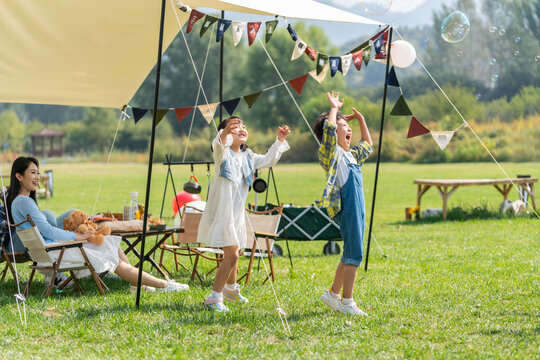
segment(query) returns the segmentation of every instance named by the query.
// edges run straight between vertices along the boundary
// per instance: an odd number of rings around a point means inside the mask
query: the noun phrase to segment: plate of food
[[[166,225],[162,218],[154,218],[149,220],[149,228],[152,230],[164,230],[166,227]]]

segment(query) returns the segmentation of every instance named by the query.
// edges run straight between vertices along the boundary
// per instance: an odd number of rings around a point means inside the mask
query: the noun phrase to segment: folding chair
[[[174,256],[176,269],[178,271],[180,267],[191,272],[191,281],[197,276],[202,285],[203,281],[201,275],[197,269],[200,258],[216,262],[216,265],[208,272],[203,276],[206,276],[216,270],[223,258],[223,250],[219,248],[206,247],[197,242],[198,229],[202,214],[200,210],[186,205],[181,218],[180,226],[184,229],[183,233],[178,234],[178,241],[173,240],[172,246],[165,244],[161,246],[160,266],[171,275],[169,271],[163,266],[163,256],[165,251],[173,252]],[[191,271],[183,264],[178,259],[179,256],[195,257]]]
[[[279,237],[277,233],[283,209],[283,203],[279,207],[275,207],[265,211],[256,211],[247,209],[246,229],[248,234],[246,246],[244,254],[250,254],[250,259],[247,272],[238,279],[238,283],[245,277],[245,284],[248,284],[252,270],[254,257],[258,257],[259,259],[268,258],[270,268],[270,272],[263,282],[263,285],[270,277],[275,283],[275,274],[273,262],[274,253],[272,249],[274,244],[275,239]]]
[[[77,270],[89,270],[98,288],[100,295],[104,295],[104,289],[109,290],[95,271],[86,254],[83,247],[85,240],[78,240],[66,242],[59,244],[46,245],[44,239],[29,214],[26,220],[12,226],[15,227],[27,222],[31,224],[30,228],[22,230],[18,230],[17,234],[25,247],[33,262],[33,264],[29,266],[32,270],[25,290],[24,295],[27,296],[36,270],[47,271],[52,271],[52,275],[51,280],[46,289],[46,295],[48,298],[53,287],[57,272],[69,272],[70,276],[58,286],[58,290],[64,288],[69,282],[73,280],[79,293],[82,294],[82,289],[78,280],[74,273]],[[64,256],[71,260],[63,262]],[[78,253],[76,249],[80,249]]]

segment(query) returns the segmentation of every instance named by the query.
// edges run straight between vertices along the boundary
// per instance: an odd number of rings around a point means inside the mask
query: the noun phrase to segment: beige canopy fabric
[[[120,108],[129,102],[156,62],[161,8],[160,0],[0,0],[0,75],[0,102],[15,103],[29,103]],[[183,2],[194,8],[202,7],[266,15],[277,15],[294,18],[326,20],[375,24],[380,23],[310,0],[226,0],[187,0]],[[178,17],[182,26],[190,14],[179,11],[175,1],[166,0],[166,12],[163,43],[163,52],[168,47],[179,31]]]
[[[156,63],[161,9],[161,1],[151,0],[0,0],[0,12],[2,19],[0,26],[0,101],[11,103],[31,103],[120,108],[129,101]],[[164,51],[179,32],[179,25],[171,5],[167,0],[163,45]],[[187,19],[188,15],[176,9],[182,25]]]

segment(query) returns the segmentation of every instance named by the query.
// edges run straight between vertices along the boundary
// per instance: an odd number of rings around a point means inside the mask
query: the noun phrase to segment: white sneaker
[[[205,307],[210,310],[216,312],[229,312],[229,309],[224,305],[222,297],[216,298],[209,296],[204,302]]]
[[[168,280],[167,282],[167,286],[163,288],[157,288],[156,290],[160,292],[178,292],[185,291],[189,290],[189,286],[186,284],[182,284],[178,283],[173,280]]]
[[[143,285],[142,284],[141,290],[146,292],[150,292],[152,293],[156,291],[156,288],[151,286]],[[132,293],[136,293],[137,291],[137,286],[135,285],[131,285],[130,288],[130,292]]]
[[[337,311],[341,312],[342,313],[351,314],[361,316],[367,316],[367,313],[363,312],[356,304],[354,301],[351,303],[346,305],[344,304],[340,301],[338,304]]]
[[[335,298],[337,297],[332,296],[332,295],[328,289],[321,297],[321,300],[333,310],[336,311],[338,310],[338,305],[341,301],[341,297]]]
[[[235,290],[228,290],[224,287],[223,292],[224,299],[225,299],[231,302],[247,303],[250,301],[240,293],[240,289],[238,285]]]
[[[57,288],[60,284],[67,280],[67,276],[65,274],[61,273],[57,273],[54,282],[53,287]],[[45,274],[44,276],[44,280],[48,286],[50,283],[52,278],[52,274]],[[69,288],[73,286],[73,280],[66,285],[63,289],[65,289]]]

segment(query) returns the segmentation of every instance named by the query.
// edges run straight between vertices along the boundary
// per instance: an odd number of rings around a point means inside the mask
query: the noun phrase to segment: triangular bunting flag
[[[315,61],[317,58],[317,51],[308,46],[307,46],[305,50],[306,55],[313,61]]]
[[[237,21],[233,21],[232,24],[233,37],[234,45],[237,46],[241,39],[243,35],[246,24],[246,22]]]
[[[211,104],[207,104],[199,105],[198,108],[202,116],[203,116],[209,125],[211,121],[212,121],[217,107],[220,103],[215,103]]]
[[[319,53],[317,57],[317,65],[316,69],[317,71],[317,75],[319,75],[322,71],[329,57],[328,55],[323,54]]]
[[[255,39],[259,30],[261,23],[262,22],[248,22],[247,26],[248,32],[248,40],[249,46],[251,46]]]
[[[216,42],[222,41],[221,40],[226,30],[228,29],[232,22],[231,20],[219,19],[218,20],[218,26],[216,38]]]
[[[210,27],[212,25],[217,21],[218,21],[218,18],[214,17],[215,16],[206,15],[203,21],[203,24],[200,30],[200,32],[199,34],[201,38],[204,34]]]
[[[238,105],[241,98],[237,98],[235,99],[229,100],[222,102],[222,104],[225,108],[228,113],[232,116],[235,110]]]
[[[352,50],[351,49],[350,53],[354,53],[358,51],[363,49],[369,45],[369,40],[366,40],[366,41]]]
[[[393,108],[391,111],[390,115],[397,116],[405,116],[412,115],[412,113],[409,108],[407,104],[403,95],[401,95],[398,99]]]
[[[446,148],[453,136],[455,131],[431,131],[430,133],[441,150],[443,150]]]
[[[296,41],[292,56],[291,55],[291,60],[294,60],[301,56],[304,53],[307,46],[306,43],[299,38]]]
[[[305,83],[307,79],[309,74],[306,74],[296,78],[289,81],[289,84],[294,88],[296,92],[300,95]]]
[[[251,108],[263,91],[261,91],[247,95],[243,97],[247,104],[248,104],[248,108]]]
[[[193,108],[193,106],[189,107],[179,108],[176,108],[174,109],[176,114],[177,120],[178,124],[179,123],[190,113]]]
[[[392,66],[387,78],[386,85],[398,87],[400,86],[398,81],[394,67],[395,66]]]
[[[296,41],[298,37],[296,33],[290,24],[288,24],[287,29],[291,36],[293,41]]]
[[[331,76],[334,77],[337,71],[340,70],[341,72],[341,58],[338,56],[330,56],[329,58],[329,62],[330,66]]]
[[[361,69],[363,58],[363,50],[359,50],[357,51],[352,53],[353,60],[353,63],[358,71],[362,70]]]
[[[168,113],[169,109],[157,109],[156,118],[156,126],[160,123],[164,116]],[[153,109],[149,109],[153,117],[153,113],[154,115]]]
[[[352,62],[352,54],[346,54],[348,55],[341,56],[341,66],[343,75],[345,75],[348,73],[350,66]]]
[[[270,21],[266,21],[265,24],[265,28],[266,32],[265,37],[265,41],[267,44],[270,40],[278,24],[278,20],[272,20]]]
[[[188,22],[188,27],[187,25],[186,33],[190,33],[190,32],[192,29],[194,24],[199,20],[205,16],[205,14],[196,10],[192,9]]]
[[[148,112],[148,109],[138,108],[132,108],[133,116],[135,124]]]
[[[412,116],[408,132],[407,138],[410,138],[418,136],[423,135],[430,132],[430,130],[425,127],[422,123],[413,116]]]
[[[382,30],[376,34],[369,40],[374,41],[378,38],[384,33],[387,31],[388,27],[386,27],[386,28]]]
[[[383,34],[380,35],[380,36],[375,39],[373,43],[373,47],[375,51],[376,54],[379,54],[381,51],[383,44]]]
[[[317,70],[313,70],[308,73],[320,84],[323,82],[328,72],[329,66],[329,64],[326,64],[323,69],[319,74],[317,74]]]
[[[364,49],[363,54],[363,60],[365,65],[367,66],[369,62],[371,55],[372,47],[373,46],[369,45]]]

